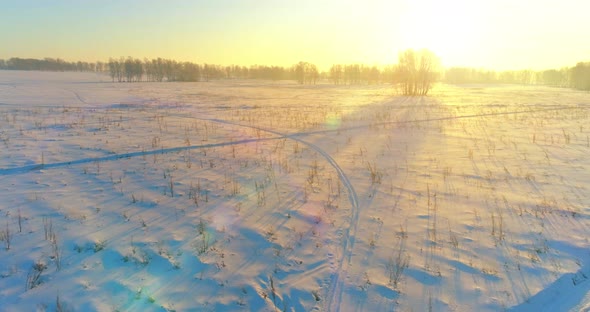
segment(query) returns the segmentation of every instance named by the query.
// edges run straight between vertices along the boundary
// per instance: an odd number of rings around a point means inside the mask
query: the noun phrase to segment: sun
[[[422,0],[409,3],[401,15],[398,26],[401,40],[405,47],[417,49],[427,48],[433,51],[442,59],[455,58],[461,55],[467,55],[467,53],[484,44],[483,39],[485,22],[481,14],[484,9],[475,1],[444,1]]]

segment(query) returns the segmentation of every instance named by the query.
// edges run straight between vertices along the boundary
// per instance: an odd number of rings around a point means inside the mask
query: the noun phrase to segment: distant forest
[[[320,72],[315,64],[304,62],[300,62],[289,67],[260,65],[244,66],[233,65],[225,66],[210,64],[200,64],[160,58],[143,60],[130,57],[122,58],[112,58],[107,62],[68,62],[60,59],[48,58],[42,59],[20,58],[0,59],[0,69],[5,70],[71,71],[88,72],[99,72],[108,74],[114,82],[167,81],[207,81],[217,79],[254,79],[277,80],[292,80],[302,84],[315,84],[321,80],[343,85],[395,83],[403,82],[405,73],[402,65],[372,66],[361,64],[334,64],[328,71]],[[590,62],[580,62],[571,67],[538,71],[529,70],[497,71],[464,67],[451,67],[438,71],[438,81],[454,84],[487,83],[534,84],[590,90]]]

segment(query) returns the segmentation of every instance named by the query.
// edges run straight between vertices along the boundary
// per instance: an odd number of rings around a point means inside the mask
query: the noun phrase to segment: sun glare
[[[405,46],[416,49],[427,48],[433,51],[443,59],[463,54],[475,47],[483,45],[480,40],[484,30],[484,22],[480,13],[483,9],[480,4],[463,1],[456,1],[446,2],[423,0],[408,4],[397,25],[392,25],[400,34]]]

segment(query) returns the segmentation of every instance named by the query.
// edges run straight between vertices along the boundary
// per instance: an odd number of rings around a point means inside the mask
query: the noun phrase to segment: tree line
[[[405,58],[400,58],[400,65],[381,67],[358,64],[341,64],[333,65],[328,72],[320,72],[316,65],[308,62],[299,62],[289,67],[276,66],[254,65],[249,67],[233,65],[229,66],[223,66],[211,64],[197,64],[189,62],[178,62],[174,60],[161,58],[140,60],[129,57],[116,59],[110,58],[107,64],[108,71],[113,82],[164,81],[208,81],[212,79],[256,79],[279,80],[293,80],[301,84],[315,84],[320,80],[329,80],[336,84],[372,84],[387,83],[408,84],[413,86],[408,88],[402,88],[407,95],[425,95],[438,77],[433,71],[438,70],[437,59],[432,52],[425,50],[416,52],[409,50],[404,53]],[[415,55],[422,62],[417,74],[413,76],[413,62],[402,63]],[[410,80],[405,79],[411,75]]]
[[[0,70],[24,70],[47,71],[77,71],[81,72],[86,71],[92,71],[103,72],[106,68],[106,64],[103,62],[84,62],[80,61],[74,62],[68,62],[58,58],[57,59],[51,58],[38,59],[28,58],[21,58],[16,57],[6,60],[0,58]]]
[[[258,65],[253,65],[248,67],[235,65],[225,66],[210,64],[198,64],[190,62],[178,62],[174,60],[158,58],[150,60],[148,59],[143,60],[128,58],[115,59],[111,58],[107,64],[108,71],[113,81],[123,82],[152,81],[208,81],[212,79],[255,79],[280,80],[294,80],[301,84],[316,84],[320,77],[320,73],[316,65],[306,62],[300,62],[290,67]]]
[[[107,66],[112,81],[124,82],[151,81],[190,81],[194,82],[201,81],[208,81],[214,79],[255,79],[280,80],[295,80],[302,84],[315,84],[319,77],[319,72],[314,64],[303,62],[299,63],[287,68],[280,66],[253,65],[248,67],[236,65],[224,66],[212,64],[200,64],[189,62],[180,62],[170,59],[161,59],[163,58],[141,60],[128,57],[129,58],[109,59]]]
[[[511,84],[544,85],[559,87],[569,87],[582,90],[590,90],[590,62],[579,62],[573,67],[566,67],[558,69],[552,69],[536,71],[530,70],[520,70],[496,71],[464,67],[455,67],[449,68],[444,71],[444,82],[455,84],[464,84],[475,83],[488,84],[492,83]]]
[[[57,58],[34,59],[30,58],[11,58],[7,60],[0,59],[0,70],[73,71],[87,71],[108,73],[113,82],[168,81],[207,81],[215,79],[253,79],[278,80],[292,80],[302,84],[315,84],[322,80],[338,85],[377,84],[388,83],[397,85],[403,94],[412,95],[426,95],[434,82],[439,81],[455,84],[483,83],[536,84],[590,90],[590,62],[581,62],[572,67],[537,71],[529,70],[500,71],[463,67],[441,68],[437,57],[429,50],[409,50],[398,53],[398,64],[383,66],[371,66],[363,64],[334,64],[326,71],[320,71],[316,65],[308,62],[300,62],[288,67],[260,65],[245,66],[233,65],[226,66],[211,64],[201,64],[161,58],[149,59],[140,59],[129,57],[111,58],[106,62],[70,62]]]

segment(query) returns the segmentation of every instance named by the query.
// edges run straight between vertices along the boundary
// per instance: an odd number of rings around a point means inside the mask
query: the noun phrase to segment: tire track
[[[71,90],[67,90],[67,91],[72,92],[75,96],[81,103],[88,104],[76,91]]]
[[[297,137],[305,134],[304,133],[286,134],[273,130],[249,125],[245,125],[224,120],[218,119],[197,118],[197,119],[236,126],[249,128],[277,135],[281,138],[287,138],[298,142],[311,148],[320,154],[336,171],[341,181],[348,192],[348,195],[351,206],[351,220],[348,227],[345,231],[344,236],[343,251],[338,264],[336,272],[332,274],[330,286],[327,296],[326,310],[331,311],[339,311],[344,281],[342,277],[347,275],[349,265],[351,260],[353,247],[356,240],[356,235],[359,219],[359,203],[356,191],[349,178],[332,156],[321,148],[314,144]]]
[[[17,167],[7,168],[0,168],[0,176],[21,174],[36,170],[61,168],[74,165],[98,162],[113,161],[125,158],[131,158],[156,154],[163,154],[189,150],[236,145],[273,140],[281,139],[284,137],[272,137],[274,138],[249,139],[237,141],[206,144],[158,149],[159,150],[142,151],[125,153],[113,154],[107,156],[84,158],[61,162],[42,164],[35,164]]]
[[[474,114],[453,116],[432,118],[427,118],[408,120],[388,121],[369,124],[363,124],[354,126],[338,128],[339,129],[331,129],[311,131],[297,133],[289,135],[292,137],[299,136],[304,136],[318,134],[356,130],[371,127],[387,125],[399,125],[406,124],[423,123],[439,121],[445,121],[454,120],[475,118],[508,115],[516,115],[541,112],[554,111],[560,111],[582,109],[590,109],[590,106],[577,105],[579,106],[572,106],[540,109],[534,110],[524,110],[501,112]]]
[[[173,116],[178,118],[193,119],[222,123],[237,126],[246,127],[275,134],[279,134],[294,140],[299,140],[296,138],[305,136],[355,130],[368,128],[377,126],[410,124],[465,119],[485,117],[509,115],[517,115],[531,113],[554,111],[577,110],[588,110],[590,107],[584,104],[580,104],[575,106],[563,106],[539,109],[521,110],[498,112],[475,114],[430,118],[414,119],[391,121],[378,122],[369,124],[363,124],[347,127],[342,127],[335,129],[329,129],[306,131],[289,134],[285,134],[272,130],[244,124],[213,118],[202,118],[177,114],[170,114],[167,116]],[[309,142],[300,142],[308,146]]]

